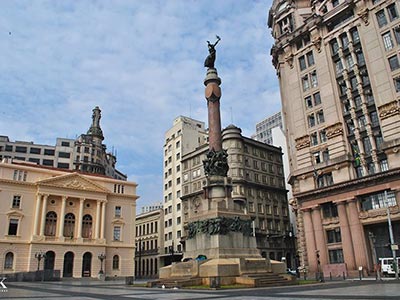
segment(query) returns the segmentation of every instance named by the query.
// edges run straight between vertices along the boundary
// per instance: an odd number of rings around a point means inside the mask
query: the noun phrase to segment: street
[[[282,299],[288,300],[307,299],[322,299],[326,300],[335,299],[400,299],[400,283],[393,280],[378,282],[372,280],[329,282],[322,284],[315,284],[295,286],[267,288],[239,289],[205,290],[173,289],[149,288],[126,286],[120,281],[108,281],[104,282],[91,280],[81,280],[79,281],[45,282],[44,283],[34,282],[5,282],[7,289],[0,293],[0,299],[69,299],[73,300],[82,299],[174,299],[227,299],[231,300],[264,299],[273,299],[277,300]]]

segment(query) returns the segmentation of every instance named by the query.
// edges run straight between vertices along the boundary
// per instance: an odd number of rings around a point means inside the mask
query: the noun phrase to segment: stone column
[[[364,229],[359,219],[359,215],[357,205],[356,199],[348,200],[349,214],[348,216],[349,220],[349,224],[353,245],[355,256],[356,267],[362,266],[367,269],[367,257],[368,255],[366,249],[366,244],[364,236]]]
[[[313,208],[312,213],[312,218],[315,237],[317,250],[319,250],[320,260],[321,266],[324,265],[328,264],[327,254],[327,250],[324,231],[322,224],[320,206],[317,206]],[[316,253],[313,254],[316,256]]]
[[[81,238],[82,236],[82,226],[83,212],[83,208],[85,199],[83,198],[81,198],[80,201],[79,211],[78,222],[78,231],[77,238]]]
[[[209,149],[217,151],[217,152],[222,150],[221,120],[220,115],[220,104],[221,90],[219,86],[221,84],[221,80],[218,76],[216,68],[208,68],[206,77],[204,81],[205,89],[205,97],[207,100],[208,111],[209,133]]]
[[[61,211],[59,221],[60,219],[59,230],[59,237],[63,237],[64,228],[65,214],[65,210],[67,197],[66,196],[62,196],[61,205]]]
[[[313,224],[311,216],[311,209],[305,209],[304,211],[303,209],[304,231],[306,243],[307,254],[309,265],[309,270],[313,272],[317,272],[317,264],[315,252],[316,248],[315,238],[314,233]]]
[[[103,239],[104,239],[105,231],[105,215],[106,203],[104,202],[102,202],[101,213],[101,229],[100,238]]]
[[[42,194],[39,194],[38,192],[37,197],[36,206],[35,210],[34,221],[33,235],[38,235],[39,225],[40,219],[39,217],[41,204]]]
[[[348,270],[354,270],[356,269],[352,237],[348,221],[347,213],[346,208],[346,201],[336,202],[338,209],[341,237],[344,260],[346,262]]]
[[[97,200],[96,215],[96,222],[95,233],[95,237],[93,238],[97,239],[99,238],[100,226],[100,212],[101,204],[100,200]]]
[[[48,195],[44,195],[42,209],[41,221],[40,236],[44,236],[45,229],[46,217],[47,203]]]

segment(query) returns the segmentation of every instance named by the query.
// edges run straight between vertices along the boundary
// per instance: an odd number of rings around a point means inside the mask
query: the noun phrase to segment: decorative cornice
[[[296,149],[299,150],[310,146],[310,140],[309,135],[306,135],[299,138],[295,139],[296,145]]]
[[[342,123],[338,122],[340,123],[336,123],[325,128],[326,132],[326,136],[329,140],[330,139],[334,137],[339,136],[343,134],[343,130]]]
[[[400,114],[400,108],[397,101],[393,101],[389,103],[383,105],[378,108],[379,112],[379,117],[380,115],[381,120],[391,117],[395,115]]]

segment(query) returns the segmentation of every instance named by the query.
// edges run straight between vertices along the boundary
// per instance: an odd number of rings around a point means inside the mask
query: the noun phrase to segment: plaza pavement
[[[244,300],[254,300],[267,299],[282,300],[319,299],[329,300],[337,299],[356,300],[400,299],[400,281],[388,280],[377,282],[373,280],[329,282],[318,284],[285,287],[219,290],[199,290],[177,289],[145,288],[140,287],[126,286],[122,281],[74,280],[72,281],[50,282],[4,282],[8,288],[0,293],[0,299],[27,300],[45,300],[49,299],[82,300],[100,299],[123,300],[137,299],[184,300],[188,299],[195,300],[209,299]]]

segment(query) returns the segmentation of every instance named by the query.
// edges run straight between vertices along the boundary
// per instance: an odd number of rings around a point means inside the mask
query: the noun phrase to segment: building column
[[[65,210],[67,197],[66,196],[62,196],[61,208],[60,219],[59,233],[58,235],[59,237],[63,237],[64,230],[65,214]]]
[[[366,249],[366,244],[364,236],[364,229],[359,219],[359,215],[357,205],[356,199],[348,200],[349,212],[349,225],[354,249],[356,265],[358,267],[363,266],[361,267],[367,268],[368,264],[367,263],[367,257],[368,255]]]
[[[48,195],[44,195],[42,207],[41,224],[40,232],[40,236],[44,236],[45,229],[46,217],[47,203]]]
[[[39,217],[41,204],[42,194],[39,194],[38,192],[37,197],[36,206],[35,210],[34,221],[33,235],[38,235],[39,225],[40,219]]]
[[[105,231],[104,233],[105,227],[105,216],[106,202],[102,202],[101,213],[101,229],[100,238],[103,239],[104,239]]]
[[[344,260],[349,270],[354,270],[356,269],[352,237],[348,221],[347,213],[346,208],[346,201],[336,202],[338,209],[341,238]]]
[[[82,226],[83,212],[83,208],[85,199],[83,198],[81,198],[80,201],[79,211],[78,222],[78,231],[77,238],[81,238],[82,236]]]
[[[304,229],[304,233],[306,242],[307,255],[308,259],[308,263],[309,271],[316,272],[317,270],[317,263],[315,254],[316,246],[314,233],[313,224],[311,216],[311,209],[307,209],[303,210]]]
[[[100,200],[97,200],[96,214],[95,237],[93,238],[97,239],[99,238],[100,226],[100,212],[101,204]]]
[[[319,250],[320,260],[321,265],[325,265],[329,263],[327,257],[327,250],[325,237],[324,230],[322,224],[320,206],[317,206],[313,208],[312,213],[312,218],[315,237],[317,250]],[[310,255],[316,255],[316,253]]]

